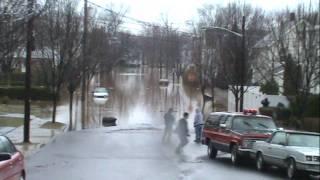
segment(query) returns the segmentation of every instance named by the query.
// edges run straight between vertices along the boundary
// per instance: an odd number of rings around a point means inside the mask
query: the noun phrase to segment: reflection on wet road
[[[142,124],[151,124],[155,126],[159,126],[163,124],[162,117],[169,107],[173,107],[176,113],[176,117],[179,118],[185,110],[190,113],[193,118],[193,113],[196,107],[199,107],[201,102],[201,96],[196,88],[183,86],[181,82],[177,83],[170,82],[168,87],[159,87],[159,74],[156,69],[138,68],[127,68],[125,69],[117,69],[108,77],[101,77],[101,86],[106,87],[110,90],[110,96],[105,104],[98,101],[93,101],[91,116],[93,120],[91,127],[98,126],[102,123],[98,120],[105,116],[113,116],[117,118],[117,122],[119,126],[124,126]],[[190,119],[190,124],[192,123]]]

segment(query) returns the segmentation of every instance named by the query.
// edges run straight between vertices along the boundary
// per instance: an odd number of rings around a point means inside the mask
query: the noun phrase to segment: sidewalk
[[[37,151],[49,142],[57,135],[64,132],[66,129],[67,125],[62,123],[57,123],[53,124],[49,121],[40,119],[33,116],[31,116],[30,129],[30,139],[31,143],[23,143],[23,126],[21,126],[16,128],[8,127],[0,127],[0,135],[4,135],[8,137],[15,145],[17,149],[23,153],[25,157],[28,157]],[[24,116],[21,114],[6,114],[4,115],[0,115],[2,117],[15,117],[19,118]]]

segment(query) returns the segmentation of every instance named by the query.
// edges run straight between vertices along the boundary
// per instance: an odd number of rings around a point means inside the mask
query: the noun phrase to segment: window
[[[232,118],[234,117],[230,116],[227,116],[226,118],[225,125],[226,123],[226,128],[231,129],[232,125]]]
[[[219,126],[219,122],[220,116],[218,115],[210,115],[207,120],[206,123],[207,126],[214,127],[218,127]]]
[[[244,131],[251,130],[272,130],[276,129],[276,127],[272,119],[270,118],[261,117],[253,116],[236,116],[233,120],[233,129],[238,130],[246,130]]]
[[[16,150],[12,143],[6,138],[2,136],[0,136],[0,153],[8,153],[12,154],[16,152]]]
[[[225,124],[228,116],[223,115],[221,116],[220,117],[220,124]]]
[[[271,142],[269,143],[274,144],[284,144],[282,145],[286,144],[286,133],[280,132],[277,133],[273,136]]]
[[[294,133],[290,133],[289,135],[288,133],[288,146],[292,146],[309,147],[313,147],[317,148],[320,147],[320,137],[319,135],[305,134]]]

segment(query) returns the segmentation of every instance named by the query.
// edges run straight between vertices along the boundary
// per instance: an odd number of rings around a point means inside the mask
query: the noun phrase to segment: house
[[[280,88],[280,92],[283,93],[284,78],[285,70],[285,62],[283,61],[283,57],[292,59],[292,62],[301,69],[302,78],[301,82],[304,86],[307,82],[307,77],[311,79],[312,86],[310,89],[310,93],[315,94],[320,94],[320,82],[319,78],[320,64],[320,24],[311,25],[307,20],[301,20],[299,21],[290,21],[286,24],[282,24],[271,30],[270,34],[267,35],[254,46],[255,49],[260,52],[252,65],[253,69],[252,83],[259,85],[272,78],[277,82]],[[301,36],[301,34],[305,34],[305,44],[298,40]],[[306,50],[303,49],[307,46]],[[310,73],[312,69],[313,73]],[[313,76],[307,76],[311,74]]]
[[[57,64],[59,60],[57,53],[55,52],[52,53],[52,49],[46,47],[42,49],[37,49],[33,51],[32,52],[31,67],[32,71],[36,69],[37,68],[41,68],[41,63],[43,63],[45,61],[49,62],[52,61],[54,55],[55,57],[55,64]],[[26,50],[23,48],[19,48],[14,54],[14,61],[16,61],[14,69],[19,72],[25,72],[26,70],[25,66],[26,56]]]

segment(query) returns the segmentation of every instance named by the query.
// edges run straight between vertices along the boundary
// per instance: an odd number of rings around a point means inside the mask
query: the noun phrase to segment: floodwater
[[[183,85],[181,78],[178,82],[176,77],[174,84],[172,76],[169,79],[169,86],[159,86],[159,69],[141,68],[119,68],[114,70],[110,75],[106,76],[96,77],[94,85],[95,86],[99,85],[108,89],[110,94],[109,99],[90,99],[91,103],[90,123],[89,127],[97,127],[101,126],[101,121],[102,117],[116,117],[118,126],[143,125],[163,126],[163,115],[171,106],[175,112],[176,119],[181,118],[184,111],[190,113],[190,126],[192,123],[192,119],[195,109],[201,107],[201,96],[199,88]]]

